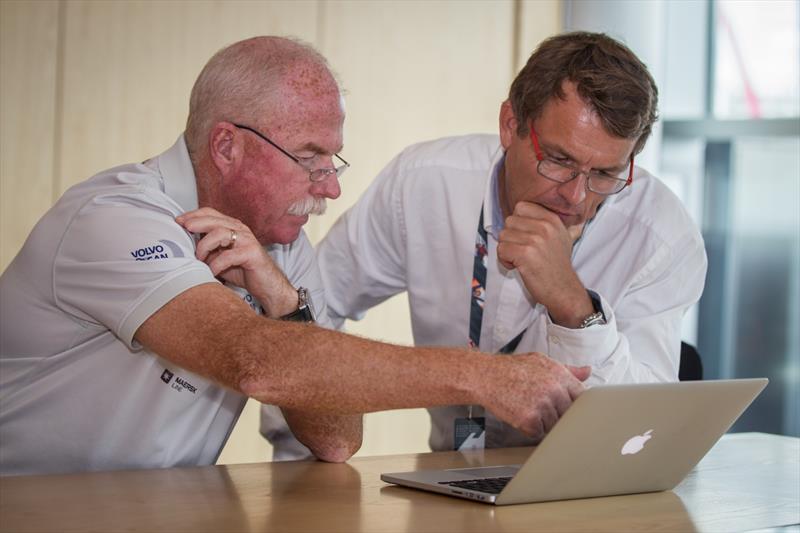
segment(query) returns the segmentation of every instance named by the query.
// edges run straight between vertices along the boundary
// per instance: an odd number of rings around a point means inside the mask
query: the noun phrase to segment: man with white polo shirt
[[[328,313],[339,326],[345,318],[360,319],[369,308],[398,293],[407,291],[416,346],[470,346],[489,353],[516,354],[537,350],[565,364],[592,366],[589,384],[675,381],[678,377],[681,320],[685,310],[700,298],[707,262],[701,235],[680,202],[661,182],[634,164],[656,121],[657,88],[645,65],[624,45],[600,33],[574,32],[549,38],[538,47],[512,84],[509,97],[500,107],[499,135],[475,135],[447,138],[408,147],[386,166],[355,206],[343,215],[318,247],[318,258],[328,300]],[[501,421],[488,405],[455,405],[429,408],[432,421],[431,447],[436,450],[527,445],[537,441]]]
[[[493,406],[503,418],[534,437],[546,432],[580,392],[589,369],[567,367],[534,353],[511,363],[457,349],[416,349],[373,342],[316,326],[314,317],[325,325],[325,306],[315,259],[301,226],[340,194],[338,178],[348,165],[340,156],[344,115],[341,92],[323,57],[307,45],[279,37],[258,37],[232,44],[211,58],[193,87],[186,130],[169,150],[150,160],[109,169],[69,189],[36,225],[17,256],[0,277],[0,474],[29,474],[214,464],[248,396],[278,407],[296,438],[321,460],[345,461],[361,446],[361,412],[473,401]],[[518,375],[526,379],[496,395],[497,386],[511,382]],[[280,426],[273,438],[279,448],[289,431]]]

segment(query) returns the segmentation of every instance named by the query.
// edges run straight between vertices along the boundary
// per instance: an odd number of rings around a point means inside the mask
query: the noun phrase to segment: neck
[[[190,152],[190,158],[194,172],[198,199],[198,207],[215,207],[219,201],[216,197],[214,184],[220,181],[219,170],[211,163],[207,157]]]
[[[498,202],[503,214],[503,218],[507,218],[512,212],[508,204],[506,188],[505,169],[505,163],[502,163],[498,173]]]

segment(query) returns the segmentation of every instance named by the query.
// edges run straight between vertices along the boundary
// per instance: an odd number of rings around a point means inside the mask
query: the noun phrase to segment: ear
[[[518,122],[514,114],[510,101],[506,100],[501,106],[499,120],[499,130],[501,143],[504,149],[508,149],[514,137],[517,137],[517,132]]]
[[[237,129],[231,123],[225,122],[219,122],[213,126],[209,134],[209,153],[211,159],[223,178],[229,175],[237,169],[243,158],[244,153],[244,149],[242,136],[237,135]]]

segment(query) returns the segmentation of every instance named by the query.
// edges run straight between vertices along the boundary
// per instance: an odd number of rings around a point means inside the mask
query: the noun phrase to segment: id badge
[[[460,451],[482,449],[485,447],[485,417],[474,417],[472,418],[459,418],[455,419],[454,434],[454,449]]]

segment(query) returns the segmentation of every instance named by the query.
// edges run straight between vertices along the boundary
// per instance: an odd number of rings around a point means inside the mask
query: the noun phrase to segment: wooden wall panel
[[[511,60],[513,3],[509,1],[430,1],[422,2],[392,1],[368,2],[355,0],[323,3],[319,46],[341,77],[345,89],[348,116],[345,126],[345,153],[352,158],[353,166],[344,177],[342,198],[331,204],[330,214],[316,221],[321,231],[310,228],[313,237],[324,233],[331,221],[353,203],[381,168],[401,150],[410,144],[443,136],[497,130],[497,115],[511,79]]]
[[[205,63],[218,49],[237,40],[260,34],[291,34],[311,41],[315,34],[316,3],[311,2],[262,2],[221,0],[199,2],[177,1],[83,1],[66,3],[63,115],[61,134],[63,154],[58,174],[60,191],[105,168],[132,161],[138,161],[159,153],[171,145],[183,129],[188,111],[188,99],[192,84]]]
[[[563,7],[561,1],[551,0],[520,0],[518,14],[518,23],[519,33],[516,45],[517,49],[516,57],[518,62],[514,67],[514,76],[523,67],[534,50],[542,40],[560,31],[563,26]]]
[[[53,148],[56,94],[58,3],[54,1],[43,2],[3,1],[0,5],[0,272],[4,269],[16,254],[39,217],[49,208],[53,200]]]

